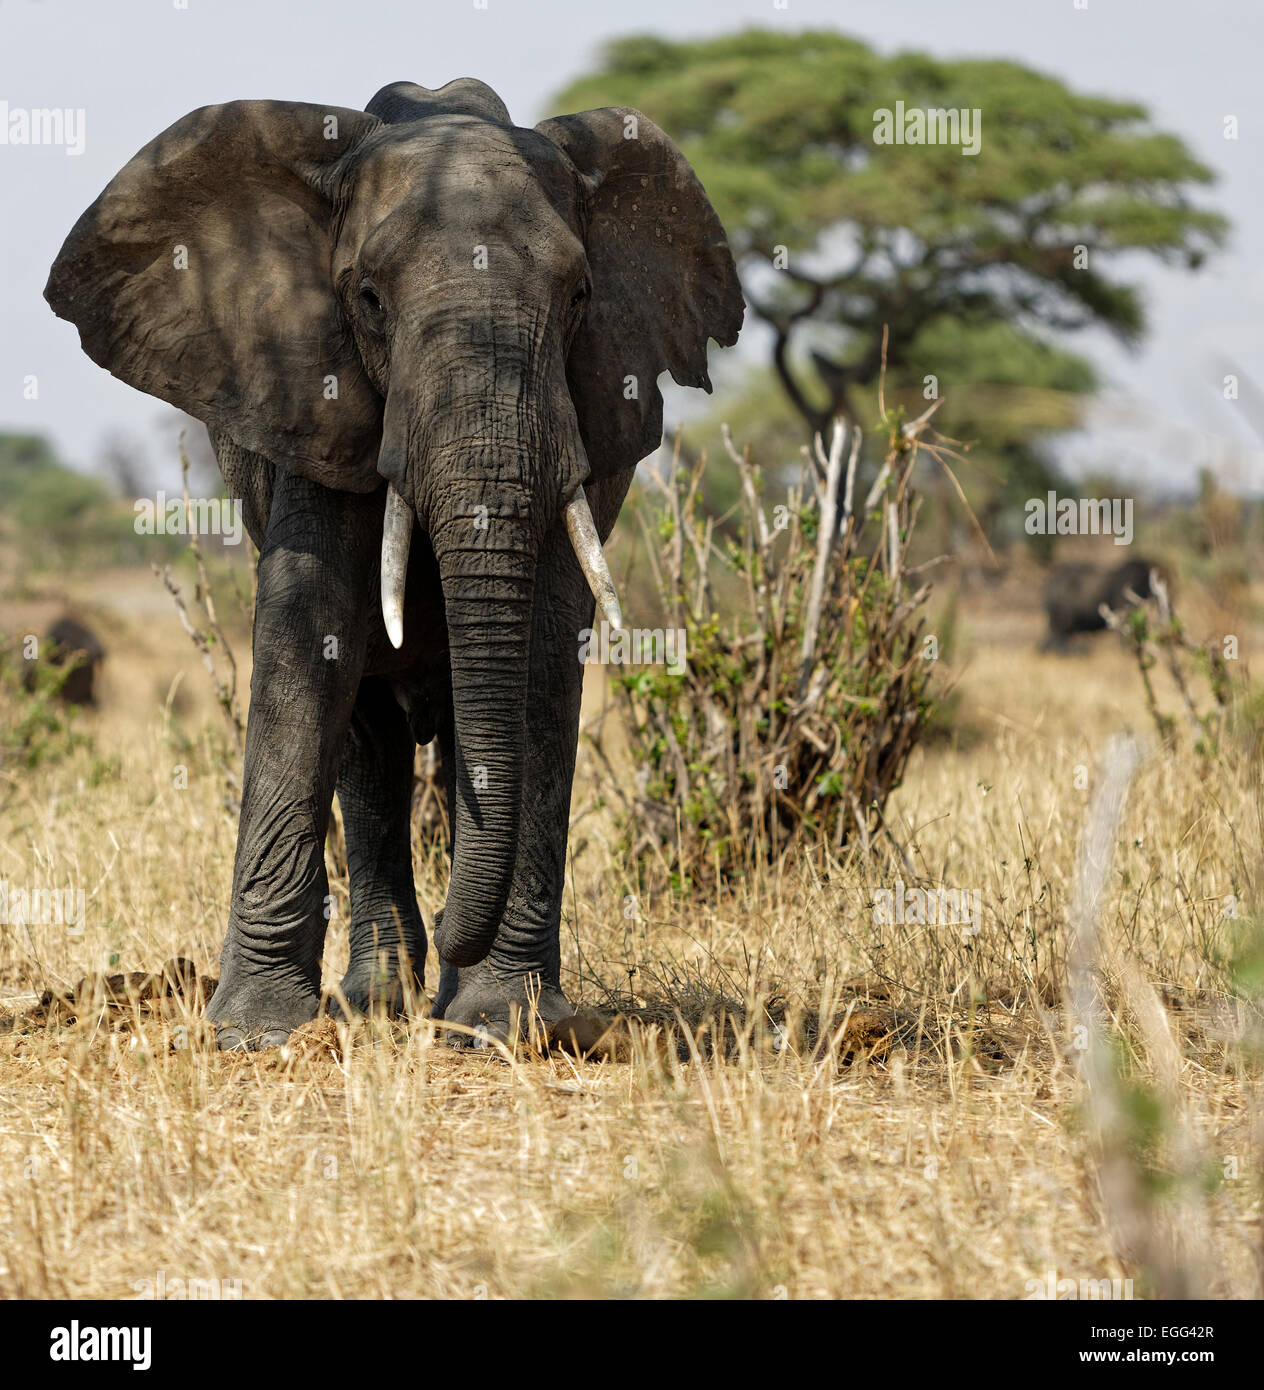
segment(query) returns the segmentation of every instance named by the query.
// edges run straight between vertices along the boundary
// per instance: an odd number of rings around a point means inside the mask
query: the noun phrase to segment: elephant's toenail
[[[218,1049],[222,1051],[246,1051],[250,1050],[245,1034],[239,1029],[229,1027],[219,1030],[217,1041]]]

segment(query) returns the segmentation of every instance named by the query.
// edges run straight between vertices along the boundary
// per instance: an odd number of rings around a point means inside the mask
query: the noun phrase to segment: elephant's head
[[[45,294],[57,314],[76,323],[88,356],[131,385],[168,401],[284,468],[332,488],[366,493],[387,483],[382,568],[382,612],[391,641],[400,645],[408,546],[415,522],[428,534],[441,574],[449,634],[457,756],[457,850],[438,948],[451,964],[472,964],[489,951],[508,895],[519,829],[526,687],[537,553],[544,535],[564,517],[586,576],[612,622],[619,611],[582,485],[629,469],[661,442],[660,373],[709,390],[706,341],[735,342],[744,306],[724,233],[695,175],[675,145],[647,117],[625,108],[594,110],[519,129],[491,90],[464,79],[434,92],[402,82],[383,89],[364,112],[296,103],[245,100],[192,112],[139,152],[78,222],[55,263]]]

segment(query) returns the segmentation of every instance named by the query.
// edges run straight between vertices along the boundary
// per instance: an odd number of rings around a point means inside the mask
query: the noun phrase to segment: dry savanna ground
[[[453,1052],[428,1022],[316,1027],[281,1053],[220,1056],[199,1046],[196,992],[159,999],[133,988],[112,1005],[98,979],[73,1003],[36,1002],[46,989],[63,996],[84,976],[155,970],[175,956],[212,976],[226,913],[235,828],[214,754],[224,739],[205,676],[166,596],[149,574],[120,573],[10,598],[0,605],[0,632],[34,630],[67,596],[100,627],[109,651],[100,709],[75,720],[89,741],[33,769],[8,765],[0,782],[0,876],[11,884],[85,888],[84,927],[0,925],[0,1142],[0,1297],[906,1297],[1025,1298],[1059,1280],[1120,1281],[1114,1292],[1261,1296],[1260,1036],[1248,965],[1262,862],[1259,777],[1235,746],[1207,762],[1188,746],[1159,753],[1134,665],[1109,635],[1064,658],[1037,652],[1041,615],[1019,588],[965,596],[954,651],[958,736],[918,749],[894,810],[918,884],[978,892],[979,925],[874,922],[874,892],[895,887],[897,867],[877,857],[791,865],[742,896],[708,904],[631,891],[611,852],[593,759],[583,758],[564,931],[564,983],[594,1017],[624,1016],[592,1057],[540,1050]],[[1079,841],[1103,775],[1107,737],[1124,728],[1149,742],[1127,797],[1094,913],[1103,1030],[1084,1032],[1062,1002]],[[427,920],[443,900],[441,866],[417,843],[418,894]],[[341,918],[327,940],[327,980],[339,979],[347,945]],[[1098,1088],[1085,1087],[1083,1061],[1098,1046]],[[604,691],[590,670],[587,715],[598,715]],[[1192,607],[1190,629],[1216,619]]]

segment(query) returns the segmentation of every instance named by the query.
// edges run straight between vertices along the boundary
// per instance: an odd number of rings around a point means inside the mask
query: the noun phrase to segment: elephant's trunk
[[[418,392],[395,386],[388,395],[379,470],[390,482],[384,521],[382,584],[383,617],[392,643],[401,645],[408,548],[414,513],[429,536],[441,578],[448,630],[455,755],[454,849],[449,891],[434,937],[442,961],[468,967],[488,956],[503,920],[518,856],[537,555],[545,533],[562,513],[583,569],[612,623],[620,623],[619,606],[581,484],[589,469],[559,363],[552,376],[538,371],[526,351],[516,354],[500,342],[495,392],[460,358]]]
[[[503,533],[493,541],[481,532],[479,541],[438,540],[436,547],[446,607],[453,703],[455,760],[455,838],[449,892],[434,939],[442,961],[459,966],[473,965],[489,954],[503,918],[516,863],[520,829],[534,579],[536,553],[529,537],[502,520],[492,530]]]
[[[383,605],[388,631],[403,612],[390,598],[397,572],[406,573],[406,547],[414,513],[428,535],[439,569],[447,624],[454,735],[454,842],[449,891],[433,940],[444,963],[467,967],[487,957],[503,920],[518,855],[526,736],[526,706],[537,557],[556,483],[542,462],[554,453],[537,412],[523,409],[519,393],[482,400],[459,399],[451,385],[438,400],[396,388],[388,398],[380,470],[390,480],[383,541]]]

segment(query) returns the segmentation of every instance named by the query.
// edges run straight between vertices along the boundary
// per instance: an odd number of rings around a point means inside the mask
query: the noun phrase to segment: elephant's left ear
[[[663,405],[656,378],[667,369],[678,384],[712,389],[706,366],[708,337],[727,347],[736,341],[745,308],[734,263],[722,226],[690,164],[668,136],[648,118],[632,108],[612,107],[547,120],[535,129],[562,148],[583,176],[587,191],[585,243],[593,280],[593,297],[569,354],[568,378],[593,476],[600,477],[631,468],[661,443]]]

